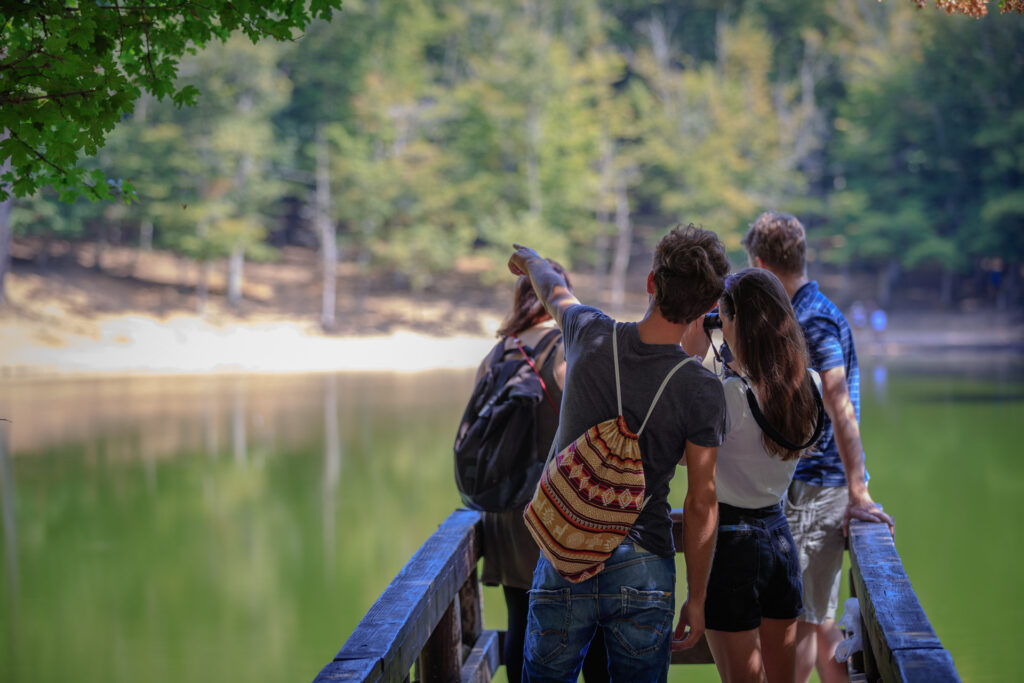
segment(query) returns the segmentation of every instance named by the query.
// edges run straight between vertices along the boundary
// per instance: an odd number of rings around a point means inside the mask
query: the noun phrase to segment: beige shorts
[[[821,487],[794,480],[786,494],[785,513],[798,551],[802,575],[804,611],[799,620],[817,625],[835,617],[838,604],[845,539],[842,532],[842,522],[848,502],[848,487]]]

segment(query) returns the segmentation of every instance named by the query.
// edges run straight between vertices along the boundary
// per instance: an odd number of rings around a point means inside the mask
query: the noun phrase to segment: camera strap
[[[760,410],[754,393],[744,378],[740,376],[746,388],[746,398],[750,409],[755,420],[764,433],[770,438],[784,448],[795,451],[801,451],[813,445],[820,437],[823,430],[825,413],[822,398],[816,382],[811,377],[811,384],[818,412],[815,429],[809,440],[801,445],[794,444],[773,427]]]
[[[734,371],[729,364],[733,359],[731,351],[723,340],[721,351],[714,345],[710,329],[705,326],[704,330],[716,360],[741,380],[745,387],[746,398],[753,417],[759,426],[766,435],[782,447],[794,451],[801,451],[813,445],[820,438],[824,425],[825,412],[820,391],[817,384],[810,375],[810,369],[808,373],[817,409],[817,417],[815,429],[809,440],[802,445],[795,444],[789,440],[776,429],[761,412],[754,393],[745,377]]]
[[[801,451],[811,446],[819,439],[824,427],[825,412],[821,395],[816,382],[811,377],[811,384],[817,409],[817,416],[815,429],[810,439],[803,445],[794,444],[778,431],[761,412],[754,393],[747,381],[741,374],[735,372],[729,364],[733,359],[728,346],[723,342],[721,352],[715,346],[711,339],[710,331],[705,330],[716,360],[741,380],[745,387],[746,398],[753,417],[758,425],[767,436],[784,448],[795,451]]]

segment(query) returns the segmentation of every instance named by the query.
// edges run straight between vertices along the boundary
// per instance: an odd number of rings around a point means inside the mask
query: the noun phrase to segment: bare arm
[[[580,303],[578,299],[572,294],[562,276],[552,268],[549,263],[532,249],[516,244],[513,253],[508,262],[509,270],[516,275],[527,275],[530,279],[537,296],[556,323],[561,327],[562,323],[562,313],[569,307]]]
[[[683,527],[683,539],[688,595],[680,613],[680,619],[674,634],[672,649],[677,650],[687,649],[694,646],[704,632],[704,608],[708,580],[711,568],[717,531],[718,515],[715,479],[717,448],[698,446],[688,441],[684,457],[687,467],[688,488],[684,504]]]
[[[844,536],[847,532],[850,519],[888,523],[891,532],[895,523],[870,496],[865,478],[862,442],[853,404],[849,396],[844,368],[840,366],[820,373],[822,384],[822,400],[833,426],[837,446],[848,484],[849,500],[843,523]]]

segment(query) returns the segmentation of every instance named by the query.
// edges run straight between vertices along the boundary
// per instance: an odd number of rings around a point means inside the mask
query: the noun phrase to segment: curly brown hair
[[[791,215],[769,211],[762,213],[750,227],[742,242],[749,256],[760,258],[767,267],[779,273],[790,275],[804,274],[806,254],[806,234],[803,226],[798,219]]]
[[[655,249],[652,268],[654,279],[654,300],[661,314],[671,323],[690,323],[710,309],[721,295],[724,287],[724,279],[730,268],[725,248],[714,232],[698,228],[691,223],[686,226],[677,225],[659,242]]]

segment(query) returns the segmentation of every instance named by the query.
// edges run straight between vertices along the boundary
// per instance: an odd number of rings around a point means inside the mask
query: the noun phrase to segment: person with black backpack
[[[518,683],[521,677],[529,589],[539,552],[523,521],[523,510],[535,489],[556,430],[566,367],[561,332],[536,295],[528,277],[522,276],[514,287],[512,308],[496,332],[501,339],[479,365],[474,388],[459,427],[454,446],[456,482],[466,506],[483,511],[484,566],[481,581],[486,585],[502,585],[508,616],[503,655],[509,683]],[[596,648],[584,671],[585,683],[601,683],[608,679],[602,648]],[[572,292],[570,277],[562,265],[548,258],[548,265],[559,274]]]

